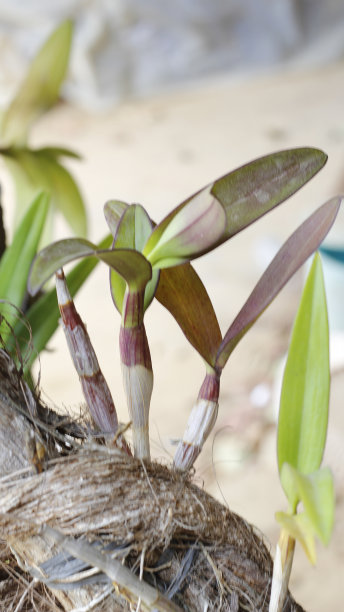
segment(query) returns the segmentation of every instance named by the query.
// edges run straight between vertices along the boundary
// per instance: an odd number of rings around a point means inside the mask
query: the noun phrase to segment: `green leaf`
[[[143,253],[154,268],[164,268],[178,265],[196,257],[207,250],[211,249],[213,244],[217,242],[225,229],[226,217],[223,207],[210,193],[209,187],[175,209],[159,224],[155,228],[148,239],[144,248]]]
[[[114,238],[116,235],[119,223],[123,214],[130,206],[124,202],[117,200],[112,200],[107,202],[104,206],[104,213],[108,226]]]
[[[31,294],[35,295],[49,278],[60,268],[72,261],[79,258],[94,256],[108,265],[122,275],[130,286],[138,290],[143,290],[150,279],[152,274],[151,266],[143,256],[136,251],[125,249],[119,249],[115,251],[111,249],[103,250],[99,250],[97,246],[87,240],[80,238],[73,238],[58,241],[48,246],[37,254],[30,271],[28,287]]]
[[[322,468],[310,474],[304,475],[287,463],[283,463],[280,476],[282,485],[291,507],[296,510],[297,503],[302,502],[304,512],[307,516],[309,523],[312,527],[313,531],[326,546],[329,543],[333,528],[334,522],[334,516],[335,498],[332,473],[329,468]]]
[[[327,428],[330,378],[329,367],[329,340],[326,298],[320,256],[316,254],[306,282],[293,329],[282,386],[278,428],[278,439],[277,450],[279,471],[285,462],[304,474],[313,473],[321,464],[326,438]]]
[[[192,346],[196,349],[209,365],[214,366],[215,358],[218,347],[222,339],[220,328],[211,301],[203,284],[192,265],[187,263],[180,266],[161,270],[159,281],[155,296],[164,307],[168,309],[179,325]]]
[[[49,197],[46,193],[42,193],[35,198],[16,231],[11,244],[6,250],[1,258],[0,267],[0,298],[8,301],[20,308],[22,304],[26,291],[27,278],[32,261],[36,253],[37,249],[43,230],[49,207]],[[5,309],[7,322],[12,325],[17,318],[17,314],[9,312]],[[4,312],[5,305],[1,305],[1,311]],[[4,334],[3,325],[1,329]]]
[[[29,324],[31,329],[34,349],[29,356],[26,357],[24,367],[25,373],[27,373],[40,352],[44,349],[58,326],[60,314],[56,297],[56,291],[54,286],[52,289],[38,298],[29,309],[25,316],[25,320],[19,320],[15,326],[13,335],[16,339],[22,354],[26,351],[29,339],[26,323],[26,320]],[[80,288],[99,262],[96,258],[89,257],[80,262],[66,275],[66,279],[70,293],[74,297]],[[98,245],[99,250],[107,249],[112,244],[112,236],[108,235]],[[12,335],[7,347],[11,351],[14,347],[14,343]]]
[[[78,160],[82,160],[82,156],[78,153],[68,148],[61,147],[57,146],[47,146],[45,147],[41,147],[35,150],[37,153],[54,158],[54,159],[62,157],[66,157]]]
[[[293,538],[301,544],[310,562],[314,565],[316,562],[316,554],[315,537],[313,527],[308,517],[304,512],[296,515],[292,515],[284,512],[276,512],[275,517],[277,521],[286,532]]]
[[[71,20],[66,20],[58,27],[44,44],[32,62],[28,72],[22,84],[3,117],[1,128],[2,139],[7,143],[21,146],[27,142],[28,131],[34,121],[57,101],[61,85],[66,75],[69,59],[72,37],[73,26]]]
[[[127,207],[121,217],[117,227],[113,248],[118,249],[122,248],[131,249],[141,252],[143,247],[152,231],[153,225],[147,213],[143,207],[139,205],[133,205]],[[121,313],[126,284],[122,277],[117,274],[113,269],[110,273],[110,284],[112,296],[117,309]],[[152,278],[148,283],[145,290],[144,303],[144,311],[148,308],[154,296],[159,278],[159,270],[153,270]],[[112,228],[114,226],[112,221]],[[119,210],[118,206],[115,207]]]
[[[18,207],[17,216],[20,219],[29,202],[39,191],[44,190],[50,193],[52,206],[62,214],[73,231],[84,236],[87,231],[87,223],[85,207],[79,190],[74,180],[70,174],[53,156],[51,152],[45,153],[40,150],[18,149],[10,149],[6,152],[5,159],[16,186]]]
[[[333,198],[315,211],[289,238],[281,248],[260,279],[244,305],[229,328],[219,348],[216,363],[217,367],[223,369],[230,355],[238,343],[293,275],[307,259],[318,247],[330,229],[338,212],[342,198]]]

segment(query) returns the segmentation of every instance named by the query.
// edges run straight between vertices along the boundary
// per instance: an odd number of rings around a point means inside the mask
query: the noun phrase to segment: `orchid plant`
[[[134,455],[141,459],[150,459],[149,410],[153,384],[152,364],[144,323],[145,312],[154,298],[169,310],[191,344],[201,356],[205,364],[205,376],[182,439],[175,454],[174,465],[177,470],[188,470],[192,467],[213,427],[217,416],[221,374],[234,348],[295,272],[318,247],[333,223],[341,202],[340,198],[334,198],[315,211],[288,239],[271,262],[226,333],[222,336],[213,306],[202,282],[190,262],[216,248],[292,195],[318,172],[326,162],[326,155],[317,149],[301,148],[274,153],[256,160],[222,177],[185,200],[156,225],[142,206],[118,201],[106,202],[104,212],[112,237],[112,248],[101,248],[82,238],[60,240],[43,249],[35,258],[29,275],[29,290],[34,296],[52,275],[56,272],[56,288],[62,323],[93,422],[104,436],[112,436],[121,449],[131,452],[118,426],[114,402],[101,372],[89,337],[72,301],[62,268],[75,259],[92,257],[107,264],[110,269],[110,292],[121,317],[119,345],[124,384],[132,429]]]

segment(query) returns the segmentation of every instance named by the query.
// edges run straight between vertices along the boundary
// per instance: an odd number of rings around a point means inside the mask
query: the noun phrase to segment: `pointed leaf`
[[[294,508],[294,503],[302,502],[304,511],[308,518],[314,532],[325,545],[329,542],[333,528],[334,522],[334,515],[335,499],[332,472],[327,468],[323,468],[305,476],[286,462],[282,467],[280,476],[282,485],[289,501]]]
[[[135,250],[141,252],[143,247],[152,231],[153,225],[147,213],[143,207],[139,205],[130,205],[124,212],[118,224],[114,242],[114,249],[126,248]],[[111,293],[115,304],[119,312],[122,313],[122,307],[126,284],[122,277],[118,275],[115,271],[110,270],[110,281]],[[154,270],[152,274],[152,278],[146,286],[144,300],[144,311],[148,308],[154,296],[159,277],[159,270]]]
[[[75,233],[80,233],[84,236],[87,231],[87,223],[85,207],[79,190],[74,180],[70,174],[50,153],[46,155],[39,150],[19,149],[21,150],[10,149],[6,151],[5,161],[15,183],[17,195],[17,206],[16,217],[20,219],[28,204],[38,192],[43,190],[50,193],[52,206],[64,216],[67,222]]]
[[[34,350],[26,357],[24,368],[25,372],[29,371],[38,354],[44,349],[58,326],[60,314],[56,297],[56,291],[54,286],[52,289],[38,298],[25,314],[25,318],[31,327]],[[72,297],[74,297],[80,288],[99,262],[96,258],[89,257],[78,263],[66,276],[66,280]],[[20,352],[24,355],[27,348],[29,338],[25,322],[20,320],[15,326],[14,331],[14,335],[19,346]],[[108,249],[112,242],[112,236],[109,235],[98,244],[98,250]],[[13,349],[13,336],[8,341],[10,342],[12,338],[12,344],[7,343],[9,351]]]
[[[217,242],[225,229],[226,217],[223,207],[210,193],[209,187],[173,211],[159,224],[155,228],[151,234],[143,250],[143,254],[147,257],[153,267],[164,268],[174,266],[194,258],[207,250],[211,249],[213,244]]]
[[[281,525],[282,529],[286,530],[289,535],[301,544],[310,562],[314,565],[316,562],[316,551],[314,530],[310,521],[307,515],[303,513],[293,515],[282,512],[276,512],[275,515],[277,522]]]
[[[341,203],[341,198],[333,198],[318,209],[291,235],[281,248],[260,279],[246,302],[229,328],[219,348],[216,363],[219,368],[223,368],[232,352],[240,340],[264,311],[291,277],[317,248],[328,232],[334,221]]]
[[[320,256],[316,255],[305,285],[298,312],[294,324],[282,386],[278,428],[278,460],[279,470],[285,461],[304,474],[314,472],[320,466],[326,440],[328,413],[330,375],[329,370],[329,340],[326,298]]]
[[[21,307],[26,291],[27,279],[30,267],[41,237],[49,207],[49,196],[45,193],[41,193],[32,203],[15,233],[11,244],[6,250],[1,259],[0,266],[0,299],[7,300],[19,308]],[[8,323],[12,325],[17,317],[16,313],[7,312],[6,304],[1,304],[1,311],[5,312]]]
[[[44,111],[48,109],[57,101],[61,85],[65,77],[69,59],[73,29],[71,21],[67,20],[58,27],[44,44],[34,59],[24,80],[15,97],[3,117],[1,132],[3,140],[10,144],[21,145],[25,144],[30,126]]]
[[[124,202],[117,200],[112,200],[107,202],[104,206],[104,215],[111,233],[115,237],[119,223],[123,214],[130,206]]]
[[[68,148],[61,147],[55,146],[47,146],[34,150],[38,153],[47,156],[49,156],[55,159],[61,157],[68,157],[74,159],[81,160],[82,156],[78,153]]]
[[[210,193],[215,196],[223,206],[226,212],[226,230],[219,243],[228,239],[246,227],[292,195],[306,183],[323,167],[327,160],[327,156],[322,151],[312,148],[298,148],[278,152],[265,156],[247,164],[214,182]]]
[[[125,278],[126,282],[134,288],[142,291],[150,279],[152,273],[150,265],[144,257],[136,251],[125,249],[119,249],[115,251],[111,249],[105,250],[99,250],[97,246],[86,240],[79,238],[61,240],[56,242],[43,249],[36,257],[32,265],[29,277],[28,287],[31,294],[35,295],[47,280],[60,268],[72,261],[79,258],[92,256],[96,257],[114,269]]]
[[[177,267],[161,270],[160,278],[155,297],[167,308],[176,320],[189,341],[210,366],[214,366],[216,352],[222,338],[218,322],[210,299],[202,282],[191,264],[187,263]]]
[[[43,174],[44,174],[52,199],[52,203],[57,210],[61,213],[75,234],[80,234],[84,237],[87,233],[87,221],[84,203],[77,185],[71,175],[64,166],[51,156],[40,153],[37,153],[37,161]]]

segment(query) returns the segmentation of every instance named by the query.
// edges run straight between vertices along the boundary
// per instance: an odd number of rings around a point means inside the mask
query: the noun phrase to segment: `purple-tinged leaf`
[[[168,309],[179,325],[192,346],[196,349],[209,365],[214,366],[217,351],[222,339],[221,332],[212,303],[202,282],[191,264],[187,263],[177,267],[161,270],[159,282],[155,296],[164,307]]]
[[[218,245],[230,238],[284,201],[296,192],[306,183],[323,167],[327,160],[326,154],[316,148],[298,148],[278,152],[262,157],[239,168],[214,182],[210,193],[215,196],[223,206],[226,212],[226,229]]]
[[[177,265],[183,261],[197,257],[213,249],[242,230],[291,196],[313,177],[324,165],[327,160],[326,154],[315,148],[297,148],[274,153],[255,160],[223,176],[188,198],[172,211],[155,229],[145,247],[144,252],[153,265],[163,267]],[[175,223],[178,216],[178,226],[182,227],[183,213],[184,209],[191,205],[190,209],[195,216],[198,210],[211,205],[213,196],[222,205],[226,217],[224,230],[217,239],[213,236],[206,245],[206,239],[201,247],[203,239],[195,237],[195,243],[199,248],[194,250],[192,255],[186,253],[186,246],[182,244],[185,239],[192,241],[187,232],[181,238],[181,245],[174,239],[167,245],[165,232],[170,224]],[[158,262],[158,256],[164,257],[165,261]],[[167,252],[162,251],[168,246]]]
[[[59,240],[40,251],[34,260],[29,274],[28,290],[34,296],[46,281],[60,268],[72,261],[83,257],[94,256],[105,263],[110,267],[116,270],[126,281],[129,285],[138,290],[143,290],[150,279],[152,275],[152,270],[150,265],[144,257],[136,251],[125,249],[121,249],[114,251],[111,249],[103,250],[99,250],[97,246],[86,240],[80,238]]]
[[[118,227],[120,221],[123,214],[130,206],[124,202],[117,200],[112,200],[105,203],[104,208],[104,215],[109,228],[112,235],[115,237]]]
[[[125,209],[117,225],[113,247],[116,250],[121,248],[132,249],[141,252],[146,242],[152,231],[153,225],[148,214],[142,206],[138,205],[130,205]],[[126,287],[124,280],[116,271],[110,270],[110,285],[112,297],[116,307],[121,314],[122,311],[123,300]],[[148,308],[154,296],[159,277],[159,270],[153,270],[152,278],[148,283],[145,290],[144,303],[144,311]]]
[[[338,212],[342,199],[338,197],[330,200],[315,211],[289,238],[281,248],[260,279],[243,307],[229,328],[219,348],[216,360],[216,366],[221,369],[224,367],[230,355],[240,340],[288,281],[307,259],[318,247],[330,229]]]
[[[215,197],[210,194],[210,188],[204,190],[175,209],[159,224],[154,229],[146,243],[143,252],[154,268],[164,268],[178,265],[196,257],[201,253],[211,249],[223,234],[226,224],[226,216],[222,206]]]

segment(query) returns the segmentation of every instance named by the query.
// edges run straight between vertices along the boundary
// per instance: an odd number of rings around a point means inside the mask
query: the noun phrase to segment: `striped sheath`
[[[118,431],[118,421],[115,406],[108,386],[102,373],[94,350],[85,326],[75,307],[67,286],[63,270],[59,270],[56,274],[56,288],[58,304],[61,316],[61,321],[69,349],[74,365],[79,377],[85,399],[92,418],[101,433],[115,436]],[[119,435],[116,439],[116,445],[129,454],[132,454],[123,436]]]
[[[122,323],[120,331],[120,349],[121,365],[124,387],[127,399],[128,409],[132,425],[134,456],[141,459],[150,459],[149,424],[149,413],[153,384],[153,374],[149,347],[143,320],[143,305],[144,293],[131,292],[127,290],[124,297],[122,312]]]
[[[185,432],[183,438],[179,443],[174,459],[174,466],[177,470],[186,471],[192,467],[203,447],[205,441],[214,427],[217,418],[220,383],[219,376],[212,370],[207,373],[202,385],[196,402],[190,414]]]

